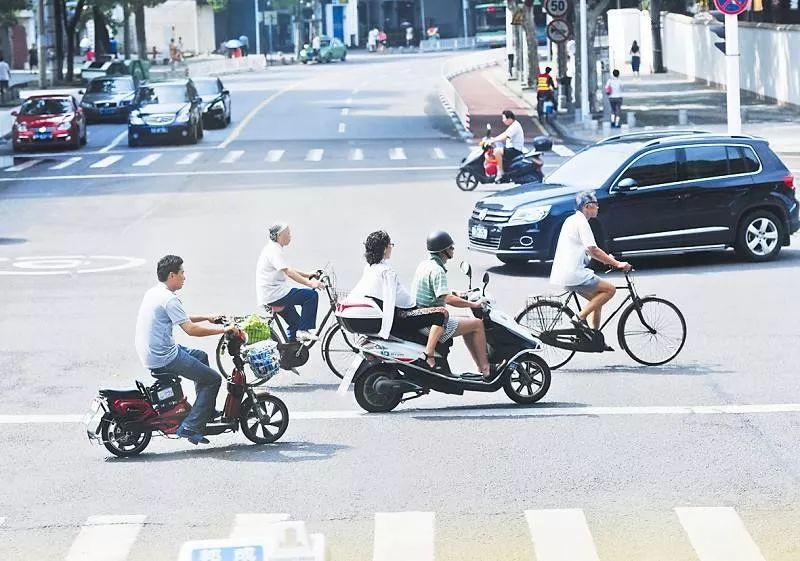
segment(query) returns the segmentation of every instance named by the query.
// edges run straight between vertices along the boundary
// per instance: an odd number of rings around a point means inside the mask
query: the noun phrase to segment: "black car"
[[[211,128],[212,126],[225,127],[231,122],[231,97],[229,91],[224,88],[223,84],[219,78],[199,78],[194,80],[195,86],[203,100],[203,119],[205,128]]]
[[[575,211],[574,194],[583,190],[596,190],[601,212],[592,225],[598,244],[616,255],[683,253],[733,247],[746,260],[761,261],[776,258],[782,246],[790,244],[789,236],[800,228],[793,176],[764,140],[747,136],[731,136],[685,131],[614,136],[584,149],[547,177],[544,182],[524,185],[487,197],[476,204],[468,223],[470,249],[494,254],[505,263],[552,260],[562,223]]]
[[[146,84],[138,88],[134,102],[134,108],[130,114],[128,122],[128,146],[136,146],[147,141],[197,143],[203,136],[202,109],[202,100],[191,79]]]
[[[85,91],[78,92],[83,94],[80,104],[88,123],[106,120],[126,121],[132,109],[136,92],[136,85],[133,78],[129,76],[117,76],[111,77],[94,78],[89,82]]]

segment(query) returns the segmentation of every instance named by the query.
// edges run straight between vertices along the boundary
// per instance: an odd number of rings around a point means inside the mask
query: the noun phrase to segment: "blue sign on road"
[[[262,546],[243,546],[235,547],[208,548],[196,549],[192,550],[192,561],[265,561],[264,552]]]
[[[714,0],[718,10],[729,15],[737,15],[748,9],[751,0]]]

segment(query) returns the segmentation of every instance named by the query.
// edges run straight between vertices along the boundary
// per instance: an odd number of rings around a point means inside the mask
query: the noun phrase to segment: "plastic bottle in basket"
[[[248,348],[246,357],[249,365],[255,376],[265,379],[269,379],[277,374],[280,369],[280,355],[277,347],[277,343],[271,340],[267,340],[256,343]]]

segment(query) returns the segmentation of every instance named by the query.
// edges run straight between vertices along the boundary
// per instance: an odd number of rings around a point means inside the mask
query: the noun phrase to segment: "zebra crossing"
[[[697,561],[768,561],[733,507],[677,507],[665,513],[693,550]],[[521,530],[527,526],[527,543],[509,544],[513,548],[533,550],[537,561],[616,561],[603,558],[598,552],[592,532],[592,519],[581,509],[541,509],[520,511],[519,522]],[[435,512],[410,511],[406,512],[378,512],[373,515],[373,535],[355,535],[350,532],[336,532],[347,537],[348,543],[372,539],[372,561],[436,561],[438,554],[449,549],[441,536],[437,536],[437,518]],[[108,515],[90,515],[81,525],[65,556],[53,555],[51,559],[69,561],[127,561],[139,542],[149,542],[146,528],[148,516],[140,514]],[[232,526],[204,539],[235,539],[268,537],[274,524],[292,522],[292,515],[285,513],[243,513],[234,515]],[[0,531],[5,531],[7,542],[14,539],[13,525],[0,516]],[[469,533],[457,532],[456,539],[469,541]],[[180,544],[163,544],[164,550],[172,550]],[[315,531],[314,521],[305,523],[309,531]],[[317,541],[326,539],[316,533]]]

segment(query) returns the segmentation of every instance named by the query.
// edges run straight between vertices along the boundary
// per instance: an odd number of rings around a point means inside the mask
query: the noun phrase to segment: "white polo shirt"
[[[568,287],[580,285],[594,277],[594,272],[588,268],[591,258],[587,252],[588,247],[597,247],[594,235],[589,224],[588,220],[582,212],[578,211],[564,221],[558,241],[550,277],[550,282],[555,285],[563,287]]]

